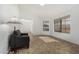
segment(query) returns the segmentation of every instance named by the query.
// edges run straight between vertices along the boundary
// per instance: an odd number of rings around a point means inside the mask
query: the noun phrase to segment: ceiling
[[[42,6],[39,4],[22,4],[18,5],[19,7],[20,13],[20,17],[26,19],[31,19],[41,16],[52,16],[65,12],[69,10],[76,5],[74,4],[50,4]]]

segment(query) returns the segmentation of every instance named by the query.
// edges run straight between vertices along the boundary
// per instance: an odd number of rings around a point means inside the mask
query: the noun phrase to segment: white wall
[[[10,20],[10,18],[15,17],[13,16],[18,17],[19,17],[19,10],[17,5],[9,4],[11,5],[7,4],[0,4],[0,21],[3,21]]]
[[[32,20],[28,20],[22,19],[20,20],[22,24],[23,25],[18,26],[21,28],[19,28],[23,34],[24,33],[32,32],[32,28],[33,22]]]
[[[42,35],[40,34],[45,35],[50,35],[50,33],[53,34],[51,32],[52,30],[50,26],[52,25],[50,25],[51,23],[52,18],[51,20],[50,16],[53,17],[57,14],[64,12],[70,9],[75,5],[73,4],[62,4],[64,5],[60,4],[48,4],[44,6],[40,6],[39,4],[22,4],[24,5],[19,5],[20,14],[20,18],[27,19],[32,19],[33,21],[33,29],[32,33],[38,35]],[[50,22],[49,25],[50,28],[48,29],[51,31],[47,32],[43,31],[43,20],[48,20]],[[45,17],[45,18],[44,19],[44,17]]]
[[[3,25],[0,25],[0,54],[3,53],[1,54],[6,53],[8,53],[8,37],[10,33],[9,30],[10,32],[9,27],[9,26],[5,24],[1,24]]]
[[[33,21],[33,29],[32,33],[35,35],[50,35],[50,23],[51,21],[49,17],[44,15],[45,16],[43,17],[43,15],[39,15],[41,16],[37,16]],[[43,31],[43,21],[46,21],[44,20],[49,21],[49,31]],[[45,17],[46,17],[48,18],[43,18]]]
[[[51,27],[52,31],[50,32],[52,32],[52,36],[53,36],[66,40],[76,44],[79,44],[79,27],[78,29],[79,21],[79,5],[77,5],[70,10],[69,11],[62,14],[60,14],[53,18],[52,22],[51,23]],[[71,28],[70,33],[64,33],[54,32],[54,19],[57,18],[64,16],[66,15],[70,15],[71,25],[70,24]]]

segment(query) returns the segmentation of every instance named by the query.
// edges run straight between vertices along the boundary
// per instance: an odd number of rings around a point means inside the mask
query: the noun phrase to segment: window
[[[49,21],[43,21],[43,31],[49,31]]]
[[[63,17],[62,17],[54,20],[54,31],[57,32],[70,33],[70,15],[68,15]]]

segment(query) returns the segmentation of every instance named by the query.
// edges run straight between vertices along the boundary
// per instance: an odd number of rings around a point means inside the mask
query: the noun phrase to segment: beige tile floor
[[[65,41],[62,41],[62,40],[57,40],[57,39],[51,37],[51,39],[53,39],[54,41],[51,42],[45,42],[45,41],[38,37],[45,37],[46,38],[46,36],[34,36],[30,34],[30,46],[29,49],[20,49],[18,50],[17,54],[76,54],[79,53],[79,46],[78,45],[72,44]],[[55,42],[55,40],[58,42]],[[49,38],[50,38],[50,37]],[[49,39],[50,40],[50,39]]]

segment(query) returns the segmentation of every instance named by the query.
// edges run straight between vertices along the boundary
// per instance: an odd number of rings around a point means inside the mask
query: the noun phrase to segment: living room
[[[59,54],[66,53],[64,54],[69,53],[69,54],[74,53],[79,53],[79,45],[78,47],[79,43],[79,35],[78,37],[79,33],[79,28],[77,26],[79,25],[78,21],[79,23],[79,14],[78,16],[79,12],[79,5],[77,4],[47,4],[43,5],[37,4],[0,4],[0,48],[1,46],[0,50],[0,54],[7,54],[9,51],[8,47],[9,45],[9,38],[12,33],[17,30],[20,30],[17,33],[20,31],[22,35],[22,33],[24,33],[28,34],[29,38],[29,48],[23,49],[25,48],[21,49],[18,49],[16,54],[57,54],[57,53]],[[14,52],[12,51],[9,53],[13,54]],[[64,18],[64,22],[63,20]],[[66,25],[63,25],[64,24]]]

